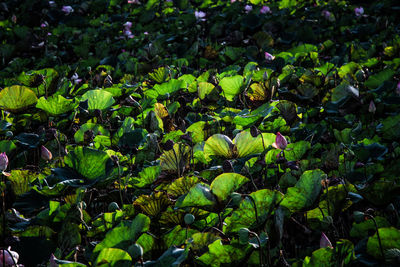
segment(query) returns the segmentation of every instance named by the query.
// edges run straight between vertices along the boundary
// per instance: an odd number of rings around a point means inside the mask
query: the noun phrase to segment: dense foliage
[[[167,1],[107,0],[23,1],[5,0],[0,5],[0,108],[0,140],[1,200],[4,205],[1,216],[2,252],[11,245],[7,260],[30,266],[340,266],[348,265],[395,266],[400,265],[400,145],[400,4],[395,1],[371,1],[367,4],[344,0],[218,1],[181,0]]]

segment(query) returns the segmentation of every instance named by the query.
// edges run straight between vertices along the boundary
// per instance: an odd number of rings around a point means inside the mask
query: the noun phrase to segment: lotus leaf
[[[84,94],[82,95],[81,100],[82,101],[88,100],[88,110],[96,110],[94,109],[104,110],[108,108],[112,105],[113,105],[115,101],[112,94],[106,91],[102,90],[89,90]]]
[[[383,253],[389,249],[394,249],[392,248],[400,249],[400,231],[394,227],[387,227],[385,228],[380,228],[378,229],[380,238],[381,246],[382,244]],[[369,254],[378,259],[380,259],[383,257],[379,242],[377,233],[374,234],[374,235],[368,238],[367,249],[368,254]]]
[[[37,102],[37,97],[35,93],[29,88],[24,86],[15,85],[13,86],[4,88],[0,93],[0,107],[6,110],[13,112],[17,112],[25,109],[33,105]]]
[[[229,101],[233,101],[234,97],[241,93],[243,82],[243,77],[239,75],[234,75],[236,76],[228,77],[224,77],[219,83],[223,91],[224,95],[225,98]]]
[[[41,97],[36,105],[36,107],[43,110],[52,115],[60,115],[65,113],[74,109],[78,106],[78,103],[73,99],[67,99],[60,95],[56,95],[58,96],[53,96],[46,99],[45,97]]]

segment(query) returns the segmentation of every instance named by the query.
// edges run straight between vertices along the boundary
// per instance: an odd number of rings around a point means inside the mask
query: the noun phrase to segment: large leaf
[[[375,89],[386,81],[390,79],[394,76],[395,73],[396,72],[390,69],[386,69],[376,74],[369,77],[367,81],[365,81],[365,86],[366,86],[371,89]]]
[[[94,109],[104,110],[108,108],[112,105],[114,104],[115,100],[113,99],[113,95],[109,92],[102,90],[90,90],[83,94],[81,100],[82,101],[88,100],[88,110],[96,110]]]
[[[246,177],[236,173],[223,173],[214,179],[210,187],[213,194],[217,196],[217,197],[220,202],[225,201],[230,194],[239,188],[245,183],[249,181],[250,180]]]
[[[242,89],[243,81],[243,77],[239,75],[234,75],[236,76],[228,77],[224,77],[219,83],[223,91],[225,98],[229,101],[233,101],[234,97],[240,93]]]
[[[106,248],[115,248],[126,249],[136,241],[142,233],[148,231],[150,224],[150,218],[142,214],[138,214],[133,221],[122,221],[119,225],[108,232],[105,237],[101,242],[97,244],[93,251],[94,255]]]
[[[37,97],[35,93],[29,88],[24,86],[15,85],[13,86],[4,88],[0,93],[0,107],[8,111],[15,112],[22,110],[30,106],[35,104],[37,101]]]
[[[149,166],[151,167],[144,168],[138,175],[138,177],[133,178],[132,183],[135,186],[140,188],[145,187],[152,184],[158,177],[161,171],[161,170],[160,166]]]
[[[75,170],[80,174],[90,180],[99,179],[105,179],[110,175],[113,170],[113,163],[111,159],[107,153],[103,151],[99,150],[92,149],[87,147],[77,147],[67,155],[64,159],[65,164],[69,167]]]
[[[234,156],[234,152],[232,151],[234,146],[231,140],[226,136],[222,134],[215,134],[206,140],[204,147],[204,156],[208,162],[209,161],[211,160],[211,156],[220,156],[226,158],[231,158]]]
[[[11,181],[12,189],[15,195],[20,195],[29,191],[30,187],[30,183],[36,179],[38,175],[38,174],[33,172],[29,170],[13,170],[10,172],[10,176],[6,178]]]
[[[400,249],[400,230],[397,229],[393,227],[388,227],[390,228],[380,228],[378,229],[383,252],[384,253],[389,249]],[[367,245],[367,251],[368,253],[376,258],[381,259],[383,258],[380,248],[377,232],[371,237],[369,237]]]
[[[233,212],[231,216],[226,218],[224,226],[224,231],[231,232],[235,232],[242,228],[250,228],[261,225],[266,219],[274,210],[276,205],[282,200],[283,194],[277,191],[273,191],[268,189],[263,189],[252,193],[247,197],[241,201],[239,208]]]
[[[181,90],[179,89],[185,88],[185,84],[186,85],[184,81],[173,79],[170,80],[170,81],[160,84],[156,84],[154,87],[154,88],[158,94],[159,95],[163,96],[167,96],[175,92]]]
[[[200,207],[204,208],[212,206],[216,204],[216,200],[213,194],[212,194],[208,185],[201,183],[197,184],[191,188],[187,195],[180,198],[178,200],[176,203],[176,207],[181,207],[179,208],[188,207]]]
[[[295,212],[311,206],[317,198],[321,192],[322,186],[320,182],[328,176],[322,171],[318,169],[314,170],[309,170],[304,172],[301,176],[299,180],[294,187],[289,187],[281,205],[287,208],[292,212]]]
[[[41,97],[36,105],[36,107],[43,110],[52,115],[58,115],[63,114],[74,109],[78,106],[78,103],[73,99],[67,99],[65,98],[61,95],[56,95],[58,96],[53,96],[46,99],[45,97]]]
[[[23,72],[16,78],[26,86],[30,87],[34,87],[34,89],[33,89],[38,96],[41,96],[47,93],[48,95],[54,89],[57,84],[58,79],[58,75],[57,71],[51,68],[46,68],[44,69],[32,71],[26,72],[28,73]],[[37,86],[38,81],[41,81],[42,79],[42,82],[40,82],[39,86]]]
[[[235,145],[237,150],[237,154],[239,158],[254,154],[260,153],[264,151],[268,146],[273,144],[275,140],[275,135],[271,133],[265,133],[257,135],[257,137],[252,137],[250,131],[242,131],[236,135],[233,141]]]
[[[106,248],[102,250],[101,250],[100,254],[99,254],[94,263],[94,266],[101,266],[114,267],[112,266],[119,267],[117,266],[126,267],[132,266],[132,259],[128,252],[125,251],[121,249],[115,248]]]
[[[185,145],[185,144],[180,143],[178,144],[174,144],[172,149],[168,151],[164,151],[164,152],[160,157],[161,169],[165,171],[174,172],[180,174],[182,173],[187,166],[189,162],[190,152],[190,147]]]
[[[223,245],[222,240],[217,240],[208,246],[209,250],[198,258],[196,260],[207,266],[218,266],[231,264],[232,266],[234,262],[239,261],[244,258],[246,254],[246,250],[237,246],[229,245]]]

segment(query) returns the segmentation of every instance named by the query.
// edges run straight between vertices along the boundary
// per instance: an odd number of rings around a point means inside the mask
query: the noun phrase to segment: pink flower
[[[70,6],[64,6],[63,5],[62,10],[65,14],[65,15],[69,15],[70,13],[74,12],[74,9]]]
[[[71,77],[71,82],[72,80],[73,84],[79,84],[82,80],[83,79],[79,79],[79,77],[77,73],[73,73],[75,74]]]
[[[46,22],[42,22],[44,23],[41,23],[40,27],[42,28],[46,28],[48,25],[48,23]]]
[[[325,10],[322,11],[322,16],[326,17],[324,18],[328,20],[329,20],[331,13],[329,11]]]
[[[376,107],[373,100],[371,100],[369,106],[368,111],[371,113],[375,113],[376,109]]]
[[[231,0],[231,4],[232,3],[236,2],[236,0]]]
[[[272,13],[269,7],[268,6],[264,6],[260,9],[260,13],[263,14]]]
[[[46,147],[42,145],[41,148],[41,158],[46,161],[48,161],[52,159],[52,154]]]
[[[246,13],[250,12],[251,10],[252,12],[253,7],[250,5],[246,5],[244,8]]]
[[[320,240],[320,248],[327,248],[325,247],[333,248],[332,244],[326,235],[322,232],[322,234]]]
[[[205,19],[206,13],[202,11],[195,11],[194,16],[195,14],[196,19],[203,21],[205,21]]]
[[[282,135],[281,134],[279,131],[276,136],[275,142],[271,145],[274,147],[278,149],[284,150],[287,146],[287,142],[286,138]]]
[[[129,39],[134,38],[134,36],[130,30],[125,30],[124,33],[125,36],[129,38]]]
[[[0,154],[0,171],[4,171],[7,167],[9,162],[8,158],[5,152],[1,153]]]
[[[400,94],[400,80],[397,85],[396,92],[399,96]]]
[[[354,10],[356,17],[359,17],[363,15],[364,14],[364,10],[363,7],[358,7],[354,9]]]
[[[1,249],[0,252],[0,266],[3,266],[3,261],[5,261],[5,266],[15,266],[16,262],[17,264],[19,259],[19,255],[17,252],[13,251],[11,251],[11,247],[7,247],[9,248],[6,250]],[[4,255],[4,260],[3,257],[3,253]]]
[[[267,61],[268,62],[272,62],[270,61],[274,60],[275,56],[274,56],[267,52],[264,53],[265,58]]]
[[[125,29],[129,30],[132,26],[132,22],[128,21],[126,22],[122,25],[126,28]]]
[[[140,4],[140,1],[138,0],[128,0],[127,3],[130,4]]]
[[[54,1],[50,1],[48,2],[50,7],[55,7],[56,6],[56,2]]]
[[[149,34],[149,33],[147,31],[142,34],[147,35]]]

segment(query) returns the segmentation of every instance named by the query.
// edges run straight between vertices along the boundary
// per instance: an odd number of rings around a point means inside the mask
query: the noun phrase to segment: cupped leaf
[[[128,252],[125,251],[121,249],[115,248],[106,248],[102,250],[101,250],[100,254],[99,254],[94,263],[94,266],[116,266],[127,267],[132,266],[132,259]]]
[[[311,206],[317,198],[321,192],[322,186],[320,182],[328,176],[322,171],[318,169],[314,170],[309,170],[304,172],[301,176],[299,180],[294,187],[289,187],[281,205],[287,208],[292,212],[295,212]]]
[[[24,85],[32,88],[32,86],[39,97],[54,90],[57,83],[59,75],[57,71],[51,68],[46,68],[39,70],[32,71],[26,72],[28,73],[23,72],[19,75],[17,79]]]
[[[172,204],[172,202],[165,193],[161,192],[157,192],[157,193],[150,195],[141,195],[140,197],[135,200],[133,204],[139,206],[143,212],[150,216],[155,216],[159,214],[164,210],[170,205]]]
[[[37,96],[32,90],[24,86],[14,85],[10,87],[7,87],[0,91],[0,107],[5,110],[13,112],[17,112],[27,108],[32,105],[34,105],[37,101]]]
[[[17,195],[17,196],[27,192],[30,190],[30,183],[36,179],[38,175],[38,174],[33,172],[29,170],[12,170],[7,178],[11,183],[13,192]]]
[[[113,163],[111,159],[107,153],[103,151],[99,150],[92,149],[87,147],[77,147],[67,155],[64,159],[65,164],[69,167],[73,169],[83,176],[90,180],[98,179],[101,180],[106,178],[112,173],[113,169]]]
[[[235,154],[233,150],[234,145],[231,140],[230,138],[225,135],[221,134],[215,134],[206,140],[204,147],[204,156],[207,161],[211,161],[211,156],[218,156],[226,158],[230,158],[234,157]]]
[[[78,106],[78,103],[73,99],[67,99],[65,98],[61,95],[56,95],[58,96],[53,96],[46,99],[45,97],[41,97],[38,101],[36,105],[36,107],[43,110],[52,115],[60,115],[65,113],[74,109]]]
[[[187,177],[182,177],[177,179],[167,186],[167,193],[172,196],[174,197],[178,197],[185,194],[189,192],[192,187],[200,181],[198,177],[194,176],[185,176]]]
[[[233,101],[234,97],[240,93],[242,89],[243,81],[243,77],[239,75],[234,75],[236,76],[228,77],[224,77],[219,83],[223,91],[225,98],[229,101]]]
[[[209,94],[214,90],[215,86],[213,84],[206,82],[199,82],[198,85],[198,93],[199,97],[201,100],[205,99],[208,94]]]
[[[131,221],[122,221],[119,225],[108,232],[105,237],[101,242],[97,244],[93,251],[94,256],[104,249],[107,248],[115,248],[126,249],[137,240],[142,233],[148,231],[150,224],[150,218],[143,214],[139,214]]]
[[[151,166],[146,168],[144,168],[140,173],[139,171],[138,177],[133,178],[132,183],[135,186],[140,188],[145,187],[152,184],[158,177],[161,171],[161,170],[160,166]]]
[[[82,101],[88,100],[88,110],[96,110],[94,109],[104,110],[108,108],[112,105],[114,104],[115,100],[113,99],[113,95],[109,92],[102,90],[91,90],[86,92],[86,93],[82,95],[81,100]]]
[[[263,133],[256,136],[258,137],[253,137],[249,131],[242,131],[237,134],[232,142],[235,144],[237,150],[237,154],[239,158],[254,154],[261,153],[267,148],[274,143],[275,139],[275,135],[271,133]]]
[[[219,201],[226,201],[227,197],[233,192],[239,188],[245,183],[249,181],[250,180],[246,177],[236,173],[223,173],[214,179],[210,187],[213,194],[216,195]]]
[[[275,208],[281,201],[283,197],[283,194],[277,191],[273,191],[268,189],[263,189],[252,193],[241,201],[239,208],[233,212],[231,216],[227,217],[225,220],[224,231],[231,232],[235,232],[242,228],[250,228],[255,227],[262,224],[266,220],[267,216],[274,212]]]
[[[194,186],[190,190],[187,195],[182,197],[177,201],[175,206],[179,208],[188,207],[200,207],[204,208],[212,206],[216,204],[216,200],[213,194],[212,194],[208,185],[201,183],[199,183]]]
[[[189,162],[190,154],[190,147],[184,144],[180,143],[178,144],[174,144],[173,149],[164,152],[160,157],[161,169],[165,171],[174,172],[179,174],[186,169]]]

